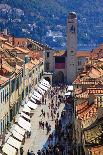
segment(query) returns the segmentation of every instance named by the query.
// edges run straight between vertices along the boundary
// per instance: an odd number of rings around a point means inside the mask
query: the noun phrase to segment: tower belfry
[[[70,12],[68,16],[67,23],[67,82],[70,84],[75,80],[76,76],[76,68],[77,62],[76,58],[77,46],[77,17],[75,12]]]

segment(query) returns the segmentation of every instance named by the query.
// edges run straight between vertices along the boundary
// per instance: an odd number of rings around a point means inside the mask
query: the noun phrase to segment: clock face
[[[72,33],[75,33],[75,28],[73,24],[70,29],[71,34]]]

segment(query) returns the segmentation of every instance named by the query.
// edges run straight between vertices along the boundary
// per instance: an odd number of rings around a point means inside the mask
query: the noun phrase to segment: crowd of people
[[[62,85],[58,87],[53,87],[53,89],[51,91],[47,93],[45,98],[44,101],[45,106],[47,103],[47,98],[48,98],[50,102],[48,104],[49,112],[47,112],[43,109],[41,109],[40,120],[38,125],[40,130],[45,130],[47,131],[48,139],[46,145],[42,150],[38,150],[36,154],[33,153],[33,151],[29,151],[28,149],[27,155],[67,155],[68,154],[72,155],[72,152],[69,150],[67,150],[66,146],[71,145],[72,139],[72,125],[69,121],[70,115],[72,115],[71,109],[69,113],[69,111],[65,109],[60,113],[59,109],[61,104],[65,103],[63,95],[66,91],[67,87],[64,85]],[[55,121],[55,129],[52,133],[51,130],[51,125],[49,121],[47,120]],[[72,105],[71,108],[72,110]]]

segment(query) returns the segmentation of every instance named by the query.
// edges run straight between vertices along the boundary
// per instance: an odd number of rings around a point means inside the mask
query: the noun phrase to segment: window
[[[13,79],[11,83],[11,92],[14,92],[15,88],[15,79]]]
[[[3,91],[3,103],[4,101],[4,89]]]
[[[45,65],[45,70],[48,71],[49,71],[49,66],[50,68],[49,63],[50,62],[46,62]]]
[[[22,70],[22,78],[23,76],[23,68]]]
[[[2,91],[1,93],[1,104],[2,102]]]
[[[49,56],[49,52],[47,52],[47,59]]]
[[[7,102],[9,97],[9,91],[7,86]]]
[[[5,91],[5,103],[7,98],[6,88]]]
[[[16,91],[19,87],[19,78],[17,78]]]

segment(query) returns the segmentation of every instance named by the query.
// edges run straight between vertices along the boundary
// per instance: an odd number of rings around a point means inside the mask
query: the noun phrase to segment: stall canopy
[[[33,94],[33,95],[39,98],[42,98],[42,95],[41,95],[36,91],[34,89]]]
[[[43,96],[45,94],[45,90],[44,92],[39,86],[37,89]]]
[[[22,143],[14,138],[10,136],[7,141],[7,143],[14,147],[18,149],[20,149]]]
[[[43,82],[41,82],[41,84],[48,88],[52,87],[51,86]]]
[[[19,126],[17,125],[15,125],[14,128],[15,131],[24,136],[25,132],[25,130]]]
[[[40,101],[41,101],[41,98],[38,97],[34,95],[32,95],[32,98],[37,100]]]
[[[18,123],[21,127],[30,132],[31,130],[31,124],[27,121],[21,117],[20,117],[18,121]]]
[[[31,111],[31,109],[27,106],[29,105],[25,104],[23,110],[25,112],[30,113]]]
[[[26,114],[23,112],[21,112],[21,116],[25,117],[26,119],[30,120],[30,116]]]
[[[49,85],[51,84],[47,81],[48,80],[43,79],[40,81],[43,82]]]
[[[16,155],[17,152],[16,149],[7,143],[5,143],[2,149],[3,153],[7,154],[8,155]]]
[[[35,99],[31,97],[30,100],[32,100],[36,105],[36,100]]]
[[[73,91],[73,86],[71,85],[69,85],[67,89],[67,91]]]
[[[14,137],[21,141],[22,141],[24,137],[20,134],[14,130],[13,129],[12,133]]]
[[[51,86],[48,81],[47,81],[44,79],[40,81],[41,84],[49,88],[51,87]]]
[[[37,86],[46,91],[48,90],[48,88],[41,84],[38,85],[40,86]]]
[[[34,102],[29,101],[28,100],[27,105],[34,110],[36,109],[38,105],[33,103]]]
[[[65,96],[69,96],[73,93],[70,92],[67,92],[66,91]]]

